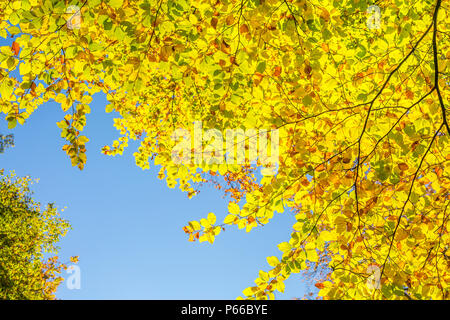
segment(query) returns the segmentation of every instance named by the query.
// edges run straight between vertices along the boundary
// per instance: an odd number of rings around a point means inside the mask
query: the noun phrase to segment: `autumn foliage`
[[[58,260],[56,244],[60,238],[64,236],[69,228],[69,224],[59,216],[57,209],[50,204],[43,210],[31,197],[30,185],[32,181],[29,177],[18,178],[15,174],[5,175],[3,170],[0,170],[0,300],[9,299],[31,300],[44,299],[55,299],[55,293],[62,280],[61,273],[67,266]]]

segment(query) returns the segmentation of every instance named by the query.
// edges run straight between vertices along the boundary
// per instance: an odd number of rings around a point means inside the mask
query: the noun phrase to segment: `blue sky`
[[[208,243],[188,242],[182,227],[190,220],[203,218],[210,212],[214,212],[220,220],[227,214],[227,200],[222,197],[222,193],[210,187],[204,187],[199,195],[190,200],[180,189],[169,189],[164,180],[157,179],[158,167],[153,167],[149,170],[143,170],[136,166],[133,155],[138,144],[132,142],[122,156],[111,157],[103,155],[100,151],[103,146],[111,143],[119,134],[113,126],[114,114],[105,113],[106,100],[104,94],[96,94],[91,105],[92,113],[88,115],[85,133],[91,140],[87,144],[87,163],[83,171],[71,166],[69,159],[61,148],[64,143],[56,123],[64,117],[59,104],[52,102],[44,104],[25,123],[10,131],[4,118],[0,119],[0,132],[4,134],[13,133],[15,138],[15,147],[0,155],[0,168],[15,170],[19,176],[28,175],[41,181],[33,186],[34,198],[43,204],[53,201],[58,208],[67,207],[62,216],[71,222],[73,228],[59,244],[61,261],[67,261],[71,255],[80,255],[81,289],[69,290],[65,281],[58,290],[57,297],[61,299],[233,299],[242,294],[242,289],[252,285],[260,269],[269,270],[265,257],[280,254],[276,244],[288,240],[295,218],[291,213],[279,214],[266,226],[253,229],[250,233],[232,228],[220,234],[213,245]],[[305,288],[299,275],[293,275],[286,283],[286,294],[276,294],[277,298],[290,299],[304,296]],[[71,275],[63,273],[65,279]]]

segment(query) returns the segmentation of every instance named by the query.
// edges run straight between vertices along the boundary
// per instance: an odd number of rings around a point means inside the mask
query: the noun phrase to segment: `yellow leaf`
[[[231,214],[233,214],[238,215],[240,211],[240,210],[239,206],[235,203],[234,202],[230,202],[228,205],[228,209]]]
[[[297,231],[302,231],[303,223],[299,222],[297,222],[293,225],[293,229]]]
[[[66,96],[64,94],[60,93],[59,93],[54,100],[59,103],[63,103],[66,99]]]
[[[209,213],[207,217],[207,219],[211,225],[214,225],[216,221],[216,217],[213,213]]]
[[[23,75],[28,74],[31,70],[31,63],[21,63],[19,67],[20,74]]]
[[[210,227],[211,225],[209,221],[209,220],[202,218],[200,221],[201,226],[202,226],[206,228]]]
[[[201,230],[201,225],[196,221],[190,221],[189,224],[190,227],[195,231]]]
[[[336,240],[337,235],[336,234],[336,233],[328,231],[322,231],[320,234],[320,238],[324,241],[331,241]]]
[[[318,260],[318,255],[315,249],[311,249],[313,250],[307,250],[307,259],[313,262],[317,262]]]
[[[285,289],[285,285],[283,281],[278,281],[276,284],[276,289],[281,292],[283,293]]]
[[[283,242],[278,245],[279,250],[283,252],[283,253],[288,251],[291,250],[291,245],[287,242]]]
[[[227,224],[231,224],[235,221],[237,217],[235,215],[231,214],[230,214],[226,216],[224,220],[224,223]]]

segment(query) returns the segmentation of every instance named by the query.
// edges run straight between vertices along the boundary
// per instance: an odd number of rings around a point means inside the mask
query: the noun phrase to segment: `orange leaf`
[[[273,76],[276,77],[280,76],[282,69],[280,66],[276,66],[274,69]]]
[[[222,51],[227,54],[231,53],[230,52],[230,45],[229,45],[224,41],[222,41],[221,46],[221,51]]]
[[[249,32],[249,29],[247,25],[246,24],[242,24],[244,25],[241,25],[239,30],[241,31],[239,32],[243,34]]]
[[[319,289],[323,289],[325,287],[323,283],[316,283],[315,286]]]
[[[414,99],[414,94],[411,90],[407,90],[409,91],[406,91],[406,97],[411,100]]]
[[[323,171],[327,168],[326,167],[324,164],[320,164],[322,165],[318,166],[316,170],[319,172]]]
[[[36,85],[34,82],[31,84],[31,94],[34,96],[36,96],[36,91],[35,93]]]

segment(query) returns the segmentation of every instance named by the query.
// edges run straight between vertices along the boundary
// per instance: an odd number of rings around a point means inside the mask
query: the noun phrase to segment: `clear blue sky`
[[[0,118],[0,130],[3,134],[14,133],[16,146],[5,151],[0,157],[0,169],[13,170],[20,176],[28,175],[41,180],[33,188],[36,200],[44,204],[52,201],[60,208],[68,206],[63,215],[74,227],[60,243],[60,256],[62,261],[67,261],[71,255],[80,255],[81,281],[81,290],[69,290],[64,281],[57,293],[57,297],[63,299],[233,299],[242,294],[242,289],[252,285],[260,269],[269,270],[265,257],[280,254],[276,246],[279,242],[288,241],[294,219],[292,213],[278,214],[268,225],[254,229],[250,233],[232,228],[220,234],[213,245],[208,243],[188,242],[182,227],[190,220],[201,218],[214,211],[219,219],[223,219],[227,213],[227,202],[219,191],[208,187],[190,201],[180,189],[169,189],[165,182],[157,178],[157,166],[145,171],[136,166],[132,155],[138,144],[132,143],[122,156],[110,157],[100,153],[102,146],[109,144],[119,135],[113,125],[114,114],[106,114],[104,110],[106,100],[104,94],[97,94],[91,106],[92,112],[88,117],[85,133],[90,139],[87,145],[87,164],[83,172],[71,166],[69,159],[61,148],[64,143],[56,123],[64,117],[59,104],[52,102],[42,106],[21,126],[9,131],[5,120]],[[296,275],[287,281],[285,295],[276,294],[277,298],[288,299],[303,296],[305,289],[300,276]]]

